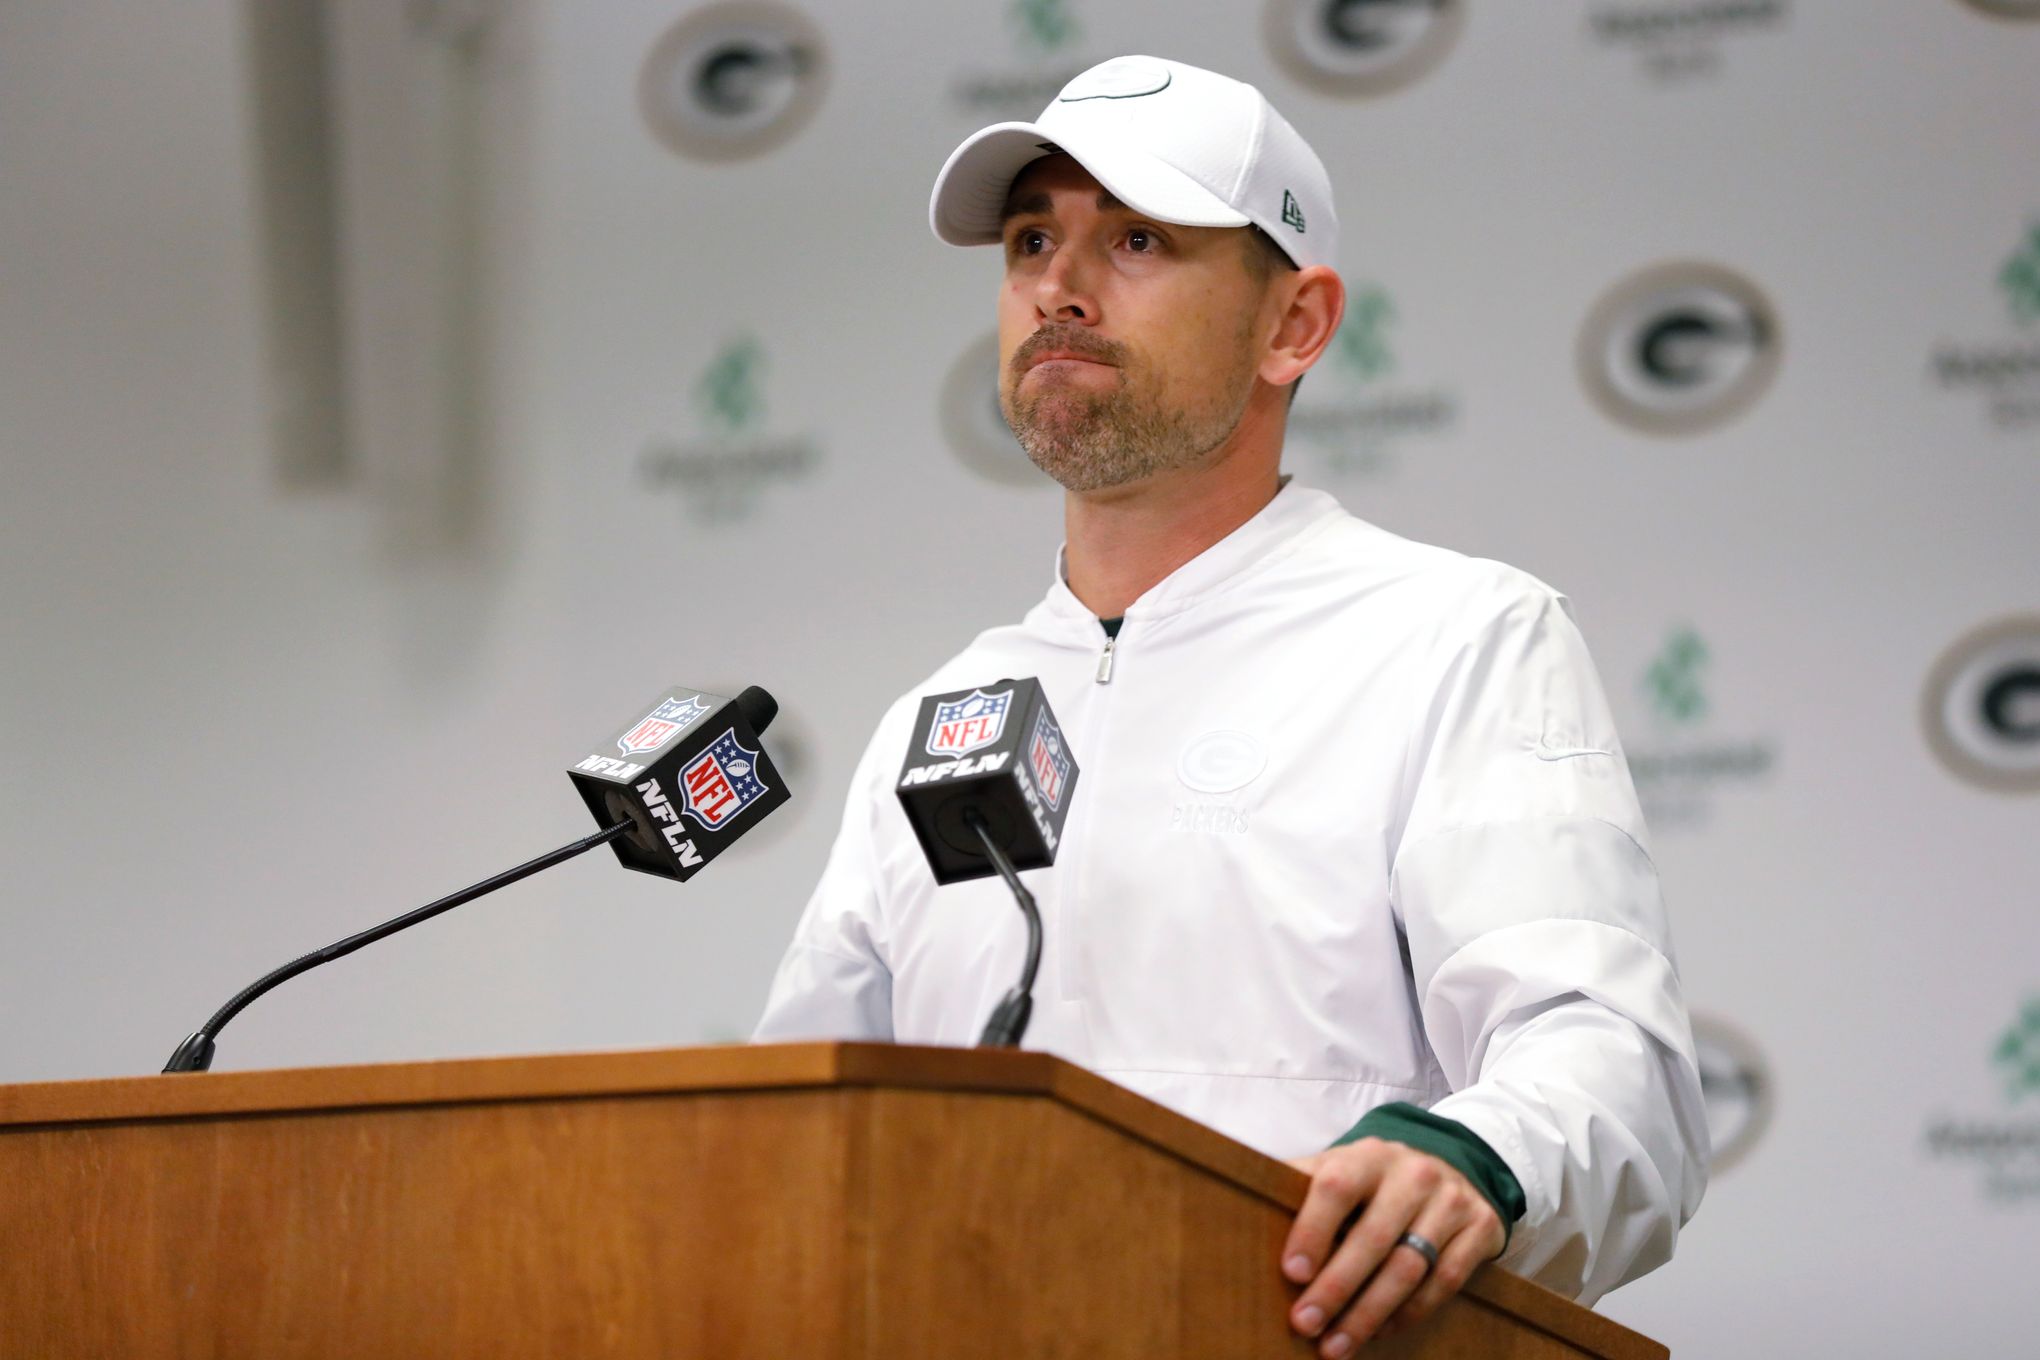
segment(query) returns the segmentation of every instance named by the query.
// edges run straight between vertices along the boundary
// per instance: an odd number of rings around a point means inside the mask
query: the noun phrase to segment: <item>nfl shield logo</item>
[[[759,752],[745,747],[736,739],[733,728],[716,738],[710,746],[681,770],[681,785],[684,801],[682,811],[711,831],[719,830],[769,791],[756,769]]]
[[[1038,715],[1029,746],[1029,764],[1036,786],[1052,808],[1058,808],[1071,764],[1064,750],[1060,732],[1051,724],[1047,713],[1044,709]]]
[[[625,755],[648,753],[657,750],[709,712],[712,707],[696,696],[683,700],[670,698],[663,701],[637,725],[616,742]]]
[[[930,755],[958,757],[992,744],[999,739],[1013,698],[1012,690],[989,695],[975,689],[969,696],[954,702],[938,704],[926,742],[926,749]]]

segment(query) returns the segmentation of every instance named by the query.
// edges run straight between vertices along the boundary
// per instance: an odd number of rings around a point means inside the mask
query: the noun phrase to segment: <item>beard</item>
[[[1190,469],[1221,445],[1238,426],[1251,395],[1255,375],[1244,326],[1236,366],[1191,403],[1171,405],[1160,399],[1159,384],[1126,344],[1089,335],[1081,326],[1054,326],[1038,329],[1014,351],[1000,386],[1000,406],[1007,423],[1032,462],[1070,492],[1091,492],[1127,485],[1164,472]],[[1046,349],[1064,351],[1115,366],[1119,378],[1115,387],[1100,393],[1053,377],[1021,392],[1029,360]]]

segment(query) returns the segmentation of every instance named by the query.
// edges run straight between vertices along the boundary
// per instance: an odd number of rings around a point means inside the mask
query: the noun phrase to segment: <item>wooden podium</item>
[[[920,1357],[1310,1357],[1316,1351],[1286,1327],[1295,1290],[1278,1275],[1277,1253],[1307,1184],[1302,1174],[1091,1074],[1039,1053],[808,1044],[168,1076],[0,1087],[0,1357],[131,1360],[147,1357],[772,1357],[914,1360]],[[1381,1357],[1665,1357],[1666,1349],[1528,1282],[1488,1267],[1426,1325],[1361,1353]]]

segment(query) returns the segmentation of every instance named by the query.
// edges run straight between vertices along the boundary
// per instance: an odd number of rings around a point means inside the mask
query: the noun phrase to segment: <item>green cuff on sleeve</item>
[[[1522,1187],[1507,1165],[1484,1140],[1460,1122],[1439,1116],[1410,1103],[1396,1102],[1372,1109],[1349,1131],[1332,1145],[1339,1146],[1370,1137],[1399,1142],[1436,1157],[1462,1173],[1494,1207],[1505,1227],[1505,1242],[1527,1207]]]

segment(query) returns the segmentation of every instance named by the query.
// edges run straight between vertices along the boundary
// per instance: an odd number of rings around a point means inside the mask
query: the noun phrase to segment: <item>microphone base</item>
[[[179,1046],[163,1069],[163,1073],[200,1072],[209,1070],[215,1053],[214,1038],[203,1029],[192,1034]]]
[[[1016,989],[1009,992],[996,1008],[983,1029],[978,1047],[1017,1048],[1031,1020],[1032,997],[1030,993]]]

